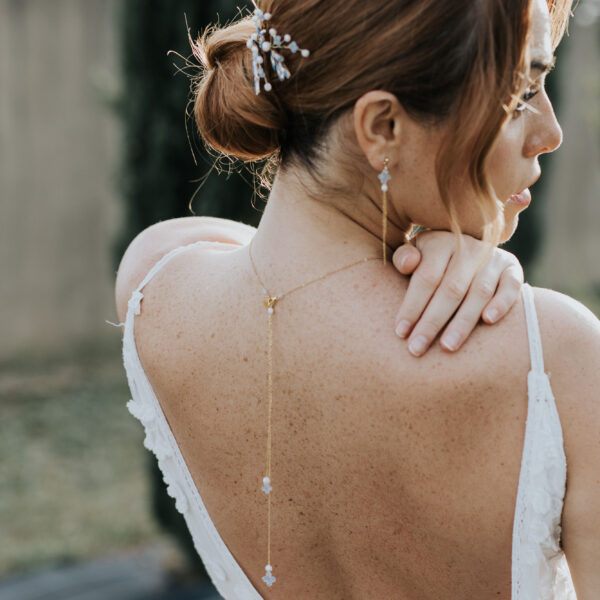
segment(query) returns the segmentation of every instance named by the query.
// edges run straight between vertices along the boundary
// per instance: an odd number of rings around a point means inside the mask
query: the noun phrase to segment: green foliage
[[[147,450],[142,445],[144,435],[140,424],[128,415],[124,402],[127,386],[118,352],[118,343],[106,348],[110,358],[92,353],[75,356],[48,356],[32,361],[29,357],[0,366],[0,491],[0,529],[2,536],[0,547],[0,577],[31,573],[98,558],[144,545],[164,545],[165,540],[151,514],[149,499],[143,496],[148,487],[144,471]],[[7,591],[3,588],[0,597],[6,598]],[[48,599],[52,594],[39,592]]]

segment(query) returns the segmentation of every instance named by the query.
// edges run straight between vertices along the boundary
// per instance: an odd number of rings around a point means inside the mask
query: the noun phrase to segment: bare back
[[[527,376],[530,366],[523,305],[518,304],[498,326],[480,326],[458,354],[447,354],[436,346],[422,359],[413,358],[393,332],[394,312],[406,290],[407,280],[392,269],[384,276],[381,265],[363,264],[313,285],[280,302],[274,327],[273,476],[278,488],[272,499],[272,553],[280,578],[271,591],[259,582],[266,558],[266,502],[258,490],[265,469],[267,413],[266,394],[266,323],[261,290],[249,266],[247,248],[197,249],[176,257],[145,289],[144,311],[136,323],[136,341],[141,360],[211,518],[232,554],[264,598],[360,599],[367,598],[413,600],[481,598],[510,599],[512,533],[527,414]],[[573,422],[573,413],[556,393],[559,413],[568,412],[567,423]],[[570,433],[565,427],[565,446],[568,452]]]

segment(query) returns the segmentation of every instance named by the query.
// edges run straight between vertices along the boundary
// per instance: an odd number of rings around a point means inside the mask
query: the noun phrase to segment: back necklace
[[[367,261],[380,259],[382,257],[366,257],[349,265],[337,269],[299,286],[287,292],[275,295],[269,293],[257,272],[252,255],[252,246],[253,238],[249,245],[249,255],[253,270],[261,286],[264,297],[264,304],[268,317],[268,410],[267,443],[266,474],[262,479],[262,486],[260,490],[266,494],[268,499],[267,536],[267,564],[265,568],[266,572],[262,579],[269,588],[276,580],[272,573],[271,556],[271,493],[273,489],[271,485],[271,475],[272,407],[273,385],[272,387],[273,365],[272,354],[273,334],[272,320],[276,306],[282,299],[311,284],[324,279],[329,276]],[[384,253],[382,264],[386,265]]]

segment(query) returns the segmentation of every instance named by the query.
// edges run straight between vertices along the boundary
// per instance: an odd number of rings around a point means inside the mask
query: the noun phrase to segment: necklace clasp
[[[276,304],[280,299],[279,295],[274,297],[268,296],[266,296],[264,300],[264,305],[267,310],[271,309],[275,309],[274,308]]]

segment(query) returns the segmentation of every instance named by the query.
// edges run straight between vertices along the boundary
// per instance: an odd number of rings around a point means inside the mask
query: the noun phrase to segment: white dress
[[[528,335],[531,357],[531,369],[528,375],[528,411],[513,529],[512,560],[512,600],[577,600],[564,552],[560,549],[561,518],[566,482],[566,465],[561,424],[548,377],[544,370],[541,340],[532,289],[525,283],[523,290]],[[215,587],[225,600],[259,600],[263,597],[252,584],[232,555],[214,525],[199,494],[168,423],[140,362],[134,338],[135,316],[140,314],[144,287],[174,256],[200,245],[219,243],[202,241],[172,250],[156,264],[133,293],[129,301],[123,337],[123,358],[132,397],[126,407],[143,424],[146,435],[143,446],[155,454],[170,496],[174,498],[176,509],[184,516],[196,549]]]

